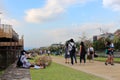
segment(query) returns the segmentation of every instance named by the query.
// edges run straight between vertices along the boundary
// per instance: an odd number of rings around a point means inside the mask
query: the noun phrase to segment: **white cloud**
[[[115,11],[120,11],[120,0],[103,0],[103,3],[104,7],[110,8]]]
[[[55,17],[61,16],[59,15],[65,12],[67,8],[74,4],[85,3],[89,1],[92,1],[90,0],[46,0],[46,3],[44,7],[43,8],[39,8],[35,9],[35,8],[28,10],[24,13],[26,13],[25,19],[27,22],[40,23],[53,20],[57,18]]]
[[[13,25],[12,26],[12,27],[15,31],[16,32],[17,32],[19,36],[23,35],[23,33],[22,28],[24,24],[17,20],[12,18],[9,18],[7,14],[5,13],[0,15],[2,25],[3,24]],[[7,16],[7,17],[6,18],[6,16]]]
[[[80,40],[79,36],[80,38],[84,32],[85,34],[86,32],[86,35],[88,39],[92,39],[93,34],[94,35],[98,35],[102,33],[100,32],[99,28],[102,28],[106,33],[106,31],[109,32],[114,33],[118,28],[119,30],[119,26],[118,25],[120,24],[112,23],[105,24],[97,23],[84,23],[86,24],[82,24],[72,25],[68,27],[70,28],[66,27],[62,28],[58,28],[43,30],[35,33],[29,32],[33,34],[26,34],[25,37],[25,47],[36,47],[49,46],[54,43],[58,43],[60,42],[64,43],[67,40],[71,38],[72,38],[76,41]],[[38,35],[39,33],[39,38],[38,36],[34,36],[34,35]]]
[[[73,28],[69,28],[65,27],[67,28],[61,28],[52,30],[44,31],[48,34],[47,35],[52,37],[53,39],[53,41],[59,42],[60,41],[64,42],[65,41],[68,39],[73,38],[76,40],[78,40],[80,36],[84,33],[86,33],[86,35],[88,38],[92,38],[93,35],[97,35],[101,34],[100,30],[98,29],[100,28],[105,32],[109,32],[113,33],[117,28],[116,26],[118,26],[114,23],[106,24],[97,23],[93,23],[95,24],[87,23],[89,24],[85,24],[74,26],[71,27]],[[49,40],[52,38],[48,39]]]
[[[15,26],[20,26],[21,24],[18,20],[7,17],[9,16],[4,12],[2,13],[1,11],[0,17],[2,25],[3,24],[7,24]]]
[[[6,19],[2,20],[2,23],[7,24],[9,24],[17,27],[18,26],[20,25],[20,22],[14,19]]]

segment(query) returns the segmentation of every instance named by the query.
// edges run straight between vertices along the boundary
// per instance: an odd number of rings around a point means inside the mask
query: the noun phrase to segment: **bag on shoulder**
[[[73,46],[70,42],[70,44],[72,47],[71,51],[73,52],[77,52],[76,51],[75,43]]]

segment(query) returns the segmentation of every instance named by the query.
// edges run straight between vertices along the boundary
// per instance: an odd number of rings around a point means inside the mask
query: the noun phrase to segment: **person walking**
[[[111,50],[111,55],[110,59],[111,65],[114,65],[114,43],[112,43],[110,44]]]
[[[68,63],[69,64],[70,53],[68,49],[68,45],[69,41],[66,41],[65,48],[65,63]]]
[[[86,57],[85,59],[86,54],[86,50],[85,47],[84,42],[81,42],[80,44],[80,48],[79,52],[80,56],[80,64],[81,64],[83,60],[85,64],[86,62]]]
[[[105,53],[107,54],[107,58],[105,64],[106,65],[108,65],[108,63],[111,63],[109,64],[114,65],[113,62],[113,54],[112,49],[113,51],[111,44],[110,40],[109,42],[108,40],[105,46],[106,46],[106,52]]]
[[[88,51],[87,57],[89,60],[90,63],[91,61],[91,59],[93,63],[94,61],[94,54],[95,52],[93,47],[92,44],[90,44],[87,51]]]
[[[71,62],[72,66],[74,64],[73,57],[75,59],[75,63],[77,63],[76,54],[75,55],[76,51],[76,47],[75,43],[73,39],[70,39],[68,46],[70,54]]]

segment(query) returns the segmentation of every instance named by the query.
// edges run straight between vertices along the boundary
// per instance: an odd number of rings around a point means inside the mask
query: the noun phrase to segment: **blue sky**
[[[76,41],[80,40],[80,38],[83,34],[83,33],[90,39],[91,39],[93,35],[99,35],[100,33],[99,28],[102,28],[105,32],[109,32],[113,33],[114,32],[118,29],[120,28],[120,1],[118,0],[0,0],[0,12],[2,12],[2,14],[0,16],[1,20],[2,18],[2,23],[9,24],[13,25],[14,30],[18,33],[20,37],[24,34],[24,38],[25,48],[36,48],[44,46],[48,46],[54,43],[58,43],[62,42],[63,43],[67,40],[71,38],[72,38]]]

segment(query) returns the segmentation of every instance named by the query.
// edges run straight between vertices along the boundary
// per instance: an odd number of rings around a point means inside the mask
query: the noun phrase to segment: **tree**
[[[87,40],[87,37],[85,32],[84,31],[80,37],[79,36],[80,40],[80,41],[84,41]]]
[[[103,51],[105,48],[105,43],[106,39],[104,38],[102,38],[98,40],[94,42],[93,43],[93,47],[96,49],[94,50]]]
[[[113,41],[115,48],[115,49],[120,50],[119,47],[120,49],[120,37],[116,36],[115,36],[113,40]]]

